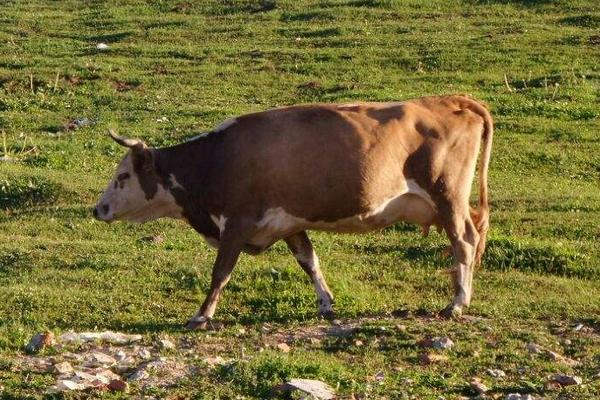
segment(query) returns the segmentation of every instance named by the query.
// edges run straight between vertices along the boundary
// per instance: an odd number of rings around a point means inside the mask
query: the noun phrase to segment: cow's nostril
[[[102,210],[104,214],[107,214],[109,210],[109,205],[105,204],[106,205],[102,205]]]
[[[93,215],[96,219],[98,216],[98,211],[96,207],[94,207],[93,211]]]

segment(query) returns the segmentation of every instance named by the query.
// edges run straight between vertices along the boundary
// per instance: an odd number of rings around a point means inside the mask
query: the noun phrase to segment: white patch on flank
[[[410,178],[407,182],[408,189],[408,193],[414,194],[420,197],[424,200],[435,210],[436,208],[435,204],[428,193],[421,187],[417,184],[415,180],[411,179]]]
[[[436,214],[435,204],[427,192],[413,180],[407,180],[405,185],[392,196],[387,198],[367,212],[330,222],[320,221],[311,221],[289,214],[283,207],[268,208],[259,222],[258,220],[256,234],[250,239],[249,243],[259,246],[269,246],[280,238],[302,230],[311,229],[340,232],[364,232],[383,228],[401,220],[422,225],[431,224]]]
[[[213,128],[213,132],[219,132],[225,130],[236,123],[237,123],[237,119],[235,118],[230,118],[232,119],[228,119],[219,124],[214,130]]]
[[[222,233],[224,230],[227,219],[228,218],[223,215],[221,215],[217,218],[218,217],[214,216],[211,214],[210,216],[213,221],[217,226],[219,228],[219,232]]]
[[[185,190],[183,186],[177,181],[175,175],[171,173],[169,176],[169,178],[171,185],[172,188],[176,188],[180,189]]]

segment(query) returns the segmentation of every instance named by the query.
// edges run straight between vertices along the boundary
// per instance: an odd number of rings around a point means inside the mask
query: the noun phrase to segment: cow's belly
[[[254,246],[266,248],[281,239],[304,230],[316,230],[349,233],[356,233],[372,231],[386,227],[400,221],[404,221],[429,227],[436,221],[437,212],[434,204],[426,193],[408,191],[399,194],[381,203],[367,212],[330,222],[320,221],[309,221],[299,216],[288,214],[283,207],[269,209],[258,224],[258,229],[248,243]]]

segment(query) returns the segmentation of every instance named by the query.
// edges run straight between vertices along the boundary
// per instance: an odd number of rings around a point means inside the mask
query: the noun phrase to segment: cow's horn
[[[141,140],[137,139],[124,138],[116,134],[114,130],[110,129],[107,134],[115,141],[119,144],[126,147],[133,148],[131,147],[143,146],[143,142]]]

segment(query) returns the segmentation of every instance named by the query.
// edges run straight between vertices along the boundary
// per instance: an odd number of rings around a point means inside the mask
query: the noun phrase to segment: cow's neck
[[[155,150],[156,167],[164,186],[170,191],[178,205],[183,209],[183,215],[193,228],[203,235],[213,238],[219,239],[219,230],[210,217],[211,213],[218,213],[217,207],[220,202],[211,178],[220,166],[216,156],[219,152],[221,139],[215,136],[213,137],[205,137],[171,147]]]

